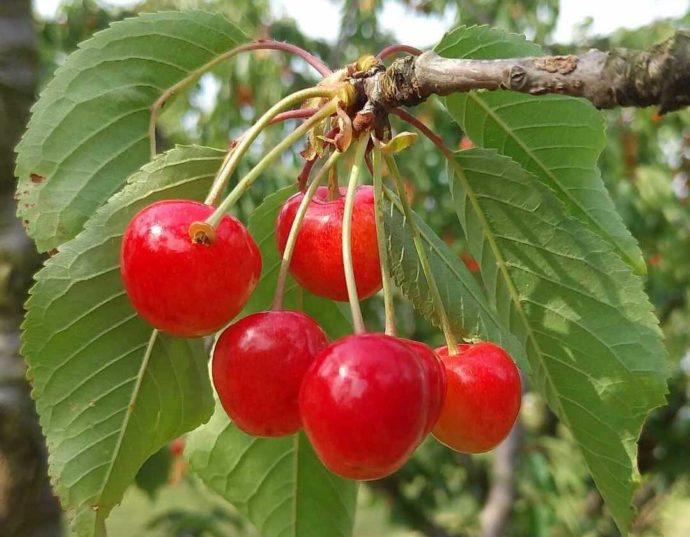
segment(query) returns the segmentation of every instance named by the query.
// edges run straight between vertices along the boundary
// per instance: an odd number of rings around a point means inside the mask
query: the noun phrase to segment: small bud
[[[379,141],[375,142],[382,153],[391,155],[396,154],[410,147],[417,139],[417,134],[415,133],[405,131],[398,134],[392,138],[389,142],[385,143]]]

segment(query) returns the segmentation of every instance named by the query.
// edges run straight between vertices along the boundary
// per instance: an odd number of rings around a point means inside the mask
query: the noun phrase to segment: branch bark
[[[432,95],[446,95],[474,90],[492,90],[505,89],[535,95],[553,93],[586,98],[599,108],[660,106],[660,114],[690,106],[690,32],[678,31],[674,36],[646,51],[618,49],[607,52],[593,49],[581,55],[549,56],[493,60],[472,60],[443,58],[431,50],[417,57],[409,56],[396,60],[388,68],[361,80],[361,90],[370,107],[390,109],[403,105],[412,107],[422,102]]]

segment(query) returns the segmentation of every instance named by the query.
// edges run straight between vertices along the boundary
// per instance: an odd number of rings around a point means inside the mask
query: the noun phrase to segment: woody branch
[[[659,106],[661,114],[690,106],[690,32],[678,31],[674,36],[646,51],[623,49],[604,51],[593,49],[580,55],[548,56],[493,60],[469,60],[444,58],[434,52],[426,52],[416,57],[407,56],[395,61],[388,67],[358,81],[360,93],[366,104],[363,110],[390,109],[402,105],[413,106],[422,102],[432,95],[446,95],[473,90],[490,90],[506,89],[534,95],[559,94],[586,98],[599,108]]]

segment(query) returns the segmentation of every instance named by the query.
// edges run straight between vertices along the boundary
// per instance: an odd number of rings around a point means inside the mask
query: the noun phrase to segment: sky
[[[689,0],[561,0],[559,21],[554,36],[554,43],[571,43],[574,39],[574,28],[588,17],[593,18],[592,35],[606,35],[621,27],[632,28],[643,26],[658,18],[677,17],[687,13]],[[382,20],[386,29],[396,28],[395,34],[407,44],[423,48],[433,45],[452,25],[453,13],[447,13],[445,17],[431,18],[417,15],[395,2],[385,4]],[[273,12],[279,15],[287,13],[295,19],[303,32],[314,38],[335,39],[339,29],[339,4],[330,0],[271,0]],[[33,0],[36,12],[43,17],[53,17],[61,0]],[[97,0],[104,5],[134,5],[138,0]]]

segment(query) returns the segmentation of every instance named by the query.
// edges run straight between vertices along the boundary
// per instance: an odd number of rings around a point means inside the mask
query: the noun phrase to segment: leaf
[[[164,198],[203,198],[223,157],[222,152],[204,148],[176,148],[155,160],[133,176],[124,190],[116,195],[89,220],[83,232],[62,247],[38,274],[27,305],[28,311],[23,327],[23,353],[29,366],[28,375],[33,383],[33,394],[50,453],[49,472],[56,491],[73,521],[74,530],[81,536],[93,536],[145,461],[168,442],[209,419],[213,408],[212,394],[207,371],[207,358],[202,339],[186,340],[155,333],[133,310],[124,291],[119,272],[119,252],[122,233],[132,216],[146,205]]]
[[[146,460],[137,473],[135,477],[135,482],[138,487],[147,494],[151,500],[155,500],[159,490],[168,482],[173,463],[173,458],[168,445],[166,445],[157,451]]]
[[[343,480],[326,469],[317,458],[309,442],[303,433],[286,437],[270,439],[249,436],[231,424],[220,405],[209,423],[191,435],[188,449],[192,469],[200,475],[206,484],[230,502],[254,523],[262,537],[348,537],[352,534],[357,490],[357,482]]]
[[[397,134],[387,143],[377,142],[378,149],[384,154],[393,155],[401,152],[408,148],[416,142],[418,135],[415,133],[405,131]]]
[[[524,342],[531,367],[530,381],[545,397],[553,410],[570,429],[586,460],[595,482],[622,532],[626,533],[633,515],[630,503],[639,478],[636,462],[636,441],[649,410],[665,403],[667,368],[667,357],[659,328],[641,281],[616,254],[611,245],[578,220],[568,215],[560,201],[535,178],[509,159],[486,149],[457,152],[455,174],[451,186],[454,202],[472,254],[480,263],[483,283],[497,309],[506,313],[503,318],[508,328]]]
[[[222,53],[248,40],[239,28],[219,14],[196,11],[149,13],[116,23],[82,44],[57,71],[33,108],[27,131],[17,148],[18,214],[40,251],[49,250],[74,237],[94,211],[122,186],[128,176],[149,160],[148,126],[151,106],[164,91]]]
[[[505,348],[524,370],[529,368],[522,344],[508,331],[504,328],[507,324],[492,307],[474,277],[466,266],[426,224],[419,216],[415,214],[416,223],[447,314],[454,334],[469,339],[476,337],[492,341]],[[415,309],[437,327],[441,326],[414,244],[410,228],[405,218],[399,199],[386,189],[388,201],[384,215],[384,223],[388,239],[387,250],[390,260],[392,276],[396,284],[411,302]]]
[[[215,413],[211,421],[188,436],[186,454],[189,458],[191,467],[208,486],[234,505],[256,525],[262,537],[295,537],[350,536],[353,528],[357,490],[357,482],[343,479],[329,472],[318,460],[308,440],[302,433],[282,438],[255,438],[244,433],[232,424],[221,406],[217,404]],[[280,259],[274,236],[276,217],[286,199],[296,191],[296,187],[287,187],[267,197],[249,218],[249,229],[261,249],[263,264],[262,278],[243,314],[264,310],[270,307],[279,269]],[[351,323],[337,304],[303,292],[292,280],[286,287],[285,308],[296,308],[302,303],[304,310],[314,317],[332,339],[351,333]]]
[[[516,161],[550,187],[575,217],[579,218],[618,249],[620,255],[640,274],[646,274],[646,265],[636,241],[626,228],[602,181],[597,161],[605,145],[604,121],[601,114],[587,101],[570,97],[549,95],[540,97],[505,91],[491,92],[474,92],[452,95],[445,100],[448,111],[477,146],[494,149]],[[541,49],[521,36],[483,27],[461,27],[447,34],[436,47],[436,52],[443,56],[457,58],[492,59],[541,55]]]

